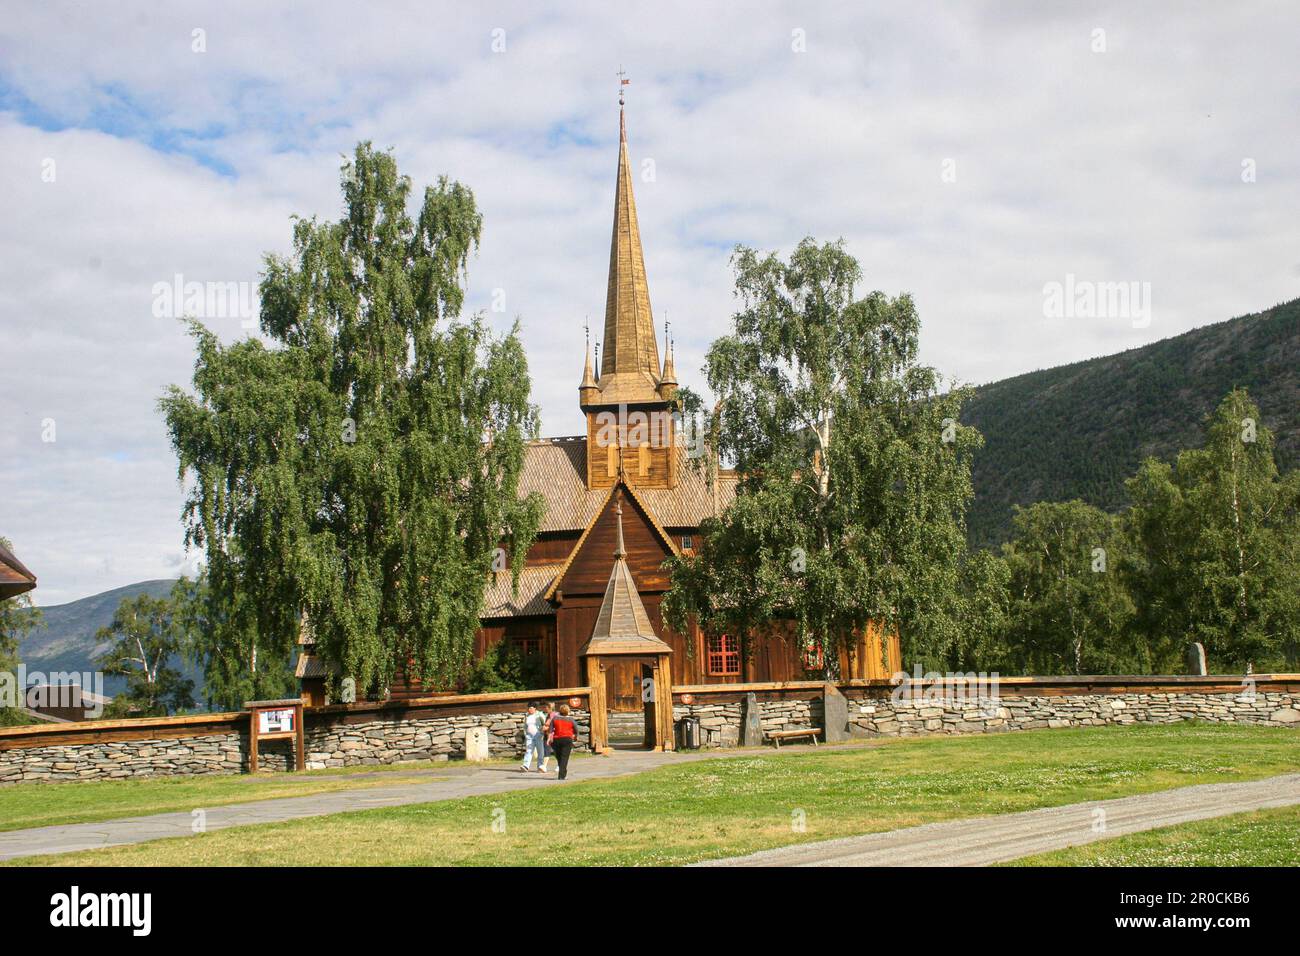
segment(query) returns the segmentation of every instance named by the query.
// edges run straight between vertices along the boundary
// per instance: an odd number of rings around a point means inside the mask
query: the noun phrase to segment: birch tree
[[[1067,502],[1042,502],[1014,510],[1015,538],[1002,549],[1009,572],[1010,611],[1007,638],[1010,669],[1021,674],[1082,674],[1151,672],[1152,662],[1148,654],[1130,643],[1133,606],[1119,571],[1127,549],[1118,518],[1075,499]]]
[[[1140,625],[1169,666],[1178,666],[1184,646],[1193,641],[1204,644],[1211,667],[1239,670],[1247,667],[1295,666],[1300,633],[1300,470],[1280,475],[1273,455],[1274,438],[1244,389],[1230,392],[1206,422],[1204,447],[1181,451],[1172,465],[1149,458],[1127,484],[1133,503],[1127,523],[1135,546],[1135,558],[1127,572],[1139,611]]]
[[[527,366],[517,329],[496,335],[482,316],[461,317],[467,261],[479,242],[483,222],[470,189],[444,178],[426,188],[413,216],[409,209],[412,185],[389,155],[362,143],[342,170],[343,216],[333,223],[300,218],[294,225],[292,256],[267,256],[261,290],[261,337],[223,345],[211,330],[192,322],[198,353],[192,394],[174,387],[161,403],[189,492],[184,511],[188,541],[206,556],[205,622],[212,666],[256,677],[262,661],[290,658],[304,611],[312,622],[317,650],[336,676],[355,679],[357,693],[383,696],[402,667],[430,686],[447,686],[469,666],[486,581],[500,546],[507,550],[516,579],[541,517],[541,499],[516,497],[526,441],[537,431]],[[240,681],[223,672],[221,684],[235,695]]]
[[[173,663],[182,650],[184,636],[171,600],[154,598],[145,593],[122,601],[116,609],[111,624],[97,631],[96,640],[108,647],[95,661],[106,673],[127,677],[126,692],[115,697],[112,713],[116,715],[129,711],[137,716],[162,716],[194,706],[193,681],[185,677]]]
[[[698,555],[675,559],[666,609],[675,628],[694,615],[707,630],[767,626],[775,620],[790,621],[800,645],[820,644],[830,660],[873,620],[899,633],[906,661],[942,667],[960,643],[960,575],[965,546],[964,512],[971,496],[970,463],[980,435],[957,422],[966,389],[941,390],[939,374],[918,362],[919,319],[910,296],[855,295],[862,270],[840,242],[820,244],[805,238],[786,261],[740,246],[732,257],[738,301],[732,332],[714,342],[705,360],[708,383],[719,403],[716,421],[707,431],[716,454],[740,473],[736,501],[724,515],[703,525]]]

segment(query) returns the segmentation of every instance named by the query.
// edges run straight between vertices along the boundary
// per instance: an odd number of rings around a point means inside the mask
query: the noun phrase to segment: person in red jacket
[[[557,714],[553,714],[549,726],[548,742],[557,759],[558,767],[558,779],[562,780],[566,779],[568,762],[577,734],[577,726],[570,716],[569,704],[561,704]]]

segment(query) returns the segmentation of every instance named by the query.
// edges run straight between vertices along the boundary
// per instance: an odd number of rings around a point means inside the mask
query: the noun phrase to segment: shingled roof
[[[607,498],[608,488],[586,488],[587,438],[581,436],[530,441],[525,450],[525,461],[519,484],[520,496],[536,491],[545,499],[546,509],[540,532],[581,531],[589,525]],[[678,458],[678,487],[671,489],[637,487],[637,498],[661,526],[667,528],[696,528],[707,518],[724,510],[734,498],[737,479],[732,471],[719,471],[715,488],[711,489],[703,475],[698,473],[683,446],[675,449]]]
[[[492,572],[486,589],[482,617],[489,618],[552,614],[554,609],[545,599],[544,595],[560,567],[558,563],[550,563],[521,569],[518,596],[513,594],[512,575],[508,572]]]
[[[31,590],[36,587],[36,577],[8,548],[0,543],[0,599],[12,597]]]
[[[616,501],[617,541],[613,564],[605,595],[591,637],[579,652],[579,656],[604,654],[627,655],[641,655],[671,653],[671,648],[656,635],[627,564],[622,525],[622,498],[620,493]]]

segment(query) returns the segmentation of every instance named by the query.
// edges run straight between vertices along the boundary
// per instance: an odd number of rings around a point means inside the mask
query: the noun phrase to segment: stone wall
[[[414,760],[444,760],[465,757],[465,730],[486,725],[489,730],[489,751],[494,756],[522,756],[524,752],[523,727],[525,710],[418,720],[379,720],[359,723],[308,725],[305,737],[306,762],[309,769],[344,766],[385,764]],[[570,715],[578,726],[579,738],[574,750],[589,751],[590,719],[587,711],[573,710]]]
[[[1300,675],[1258,678],[1256,692],[1230,691],[1231,679],[1196,683],[1177,678],[1008,679],[995,699],[964,699],[937,686],[925,692],[935,699],[899,700],[886,682],[849,682],[838,685],[847,702],[846,733],[858,737],[997,732],[1026,729],[1176,722],[1189,719],[1300,728]],[[166,719],[96,722],[0,730],[0,784],[243,772],[247,771],[247,715],[235,713]],[[383,704],[341,705],[307,711],[304,731],[307,766],[315,768],[463,758],[466,729],[487,726],[491,755],[512,756],[523,754],[522,723],[530,695],[480,695]],[[825,711],[820,683],[674,688],[674,721],[690,716],[700,718],[704,747],[740,746],[747,693],[753,693],[764,738],[776,730],[823,725]],[[262,741],[258,770],[270,773],[288,770],[294,763],[290,740]],[[590,721],[587,711],[575,709],[580,750],[589,749]],[[586,696],[586,688],[543,692],[550,699]]]
[[[929,700],[893,700],[889,697],[850,690],[844,692],[849,701],[849,732],[855,736],[904,736],[939,733],[952,734],[1145,723],[1173,723],[1188,720],[1293,726],[1300,722],[1300,694],[1265,692],[1246,694],[1161,693],[1077,694],[1053,696],[1018,694],[968,700],[952,697]]]
[[[691,695],[695,698],[690,704],[674,703],[674,722],[687,717],[694,717],[700,720],[703,748],[724,748],[740,746],[744,707],[743,701],[710,701],[706,695]],[[822,725],[823,701],[819,698],[786,698],[780,699],[758,700],[761,726],[765,741],[770,732]]]
[[[673,712],[675,724],[687,717],[694,717],[700,720],[701,744],[703,748],[730,748],[740,746],[740,731],[742,720],[742,704],[738,702],[701,702],[697,700],[690,704],[674,703]],[[676,737],[673,746],[677,746]]]
[[[1208,693],[1192,691],[1180,693],[1105,692],[1044,695],[1017,689],[1017,693],[970,699],[938,690],[927,699],[894,700],[888,688],[839,686],[848,703],[847,734],[857,737],[979,733],[1034,729],[1177,722],[1187,720],[1300,727],[1300,691],[1260,691],[1253,693]],[[704,748],[739,746],[745,705],[734,690],[719,688],[713,692],[693,686],[688,705],[675,696],[674,721],[690,716],[700,718]],[[771,731],[823,726],[824,708],[822,698],[802,699],[770,695],[761,689],[754,692],[765,741]]]
[[[70,781],[96,779],[123,779],[135,777],[229,773],[238,773],[247,769],[247,734],[229,733],[218,735],[81,744],[65,744],[0,751],[0,783]]]
[[[115,779],[160,776],[239,773],[248,771],[248,715],[235,713],[201,717],[76,723],[0,731],[0,784]],[[442,760],[465,757],[465,730],[487,726],[491,756],[520,756],[524,753],[523,727],[528,701],[535,696],[498,694],[381,705],[346,705],[310,710],[305,714],[304,745],[307,769],[384,764],[416,760]],[[286,772],[295,765],[292,739],[259,741],[259,773]],[[571,711],[580,732],[576,750],[590,750],[590,718],[586,710],[575,708]],[[547,693],[547,697],[585,697],[585,689],[565,689]]]

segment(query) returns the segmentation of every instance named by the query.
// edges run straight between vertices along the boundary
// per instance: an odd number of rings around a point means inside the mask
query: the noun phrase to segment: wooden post
[[[258,768],[258,718],[256,710],[250,710],[249,743],[249,773],[255,775]]]
[[[586,658],[587,664],[587,681],[590,688],[590,709],[591,745],[593,753],[606,754],[610,752],[608,744],[608,721],[604,667],[603,663],[598,656],[590,656]]]
[[[672,692],[671,669],[670,658],[668,654],[660,654],[657,658],[655,685],[656,701],[656,749],[668,752],[674,749]]]
[[[305,771],[305,716],[304,707],[300,700],[295,717],[295,724],[297,732],[296,743],[296,771]]]

